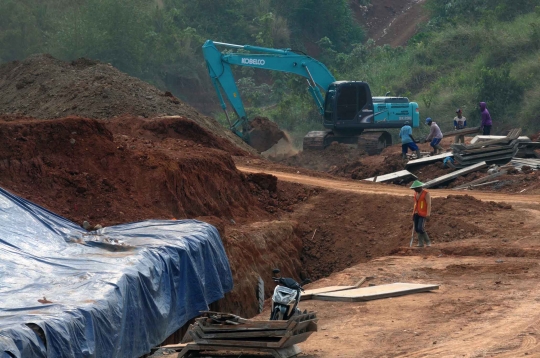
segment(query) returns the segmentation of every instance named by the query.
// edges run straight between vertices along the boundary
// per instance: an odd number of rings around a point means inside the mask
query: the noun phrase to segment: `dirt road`
[[[340,180],[324,178],[320,178],[299,174],[295,174],[263,169],[236,165],[239,170],[246,173],[255,173],[262,172],[276,176],[278,180],[306,185],[316,187],[365,194],[376,194],[400,196],[407,196],[411,195],[411,190],[407,188],[403,187],[381,184],[375,184],[366,182],[349,180]],[[469,195],[484,201],[492,201],[514,203],[540,203],[540,195],[516,195],[502,194],[490,192],[466,191],[445,190],[437,189],[429,189],[433,197],[446,197],[449,195]]]

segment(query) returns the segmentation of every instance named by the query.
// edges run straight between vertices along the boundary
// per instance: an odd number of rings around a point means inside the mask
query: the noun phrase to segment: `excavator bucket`
[[[247,136],[248,140],[248,144],[260,152],[265,152],[270,149],[287,135],[280,129],[276,123],[264,117],[256,117],[248,123],[250,128]]]

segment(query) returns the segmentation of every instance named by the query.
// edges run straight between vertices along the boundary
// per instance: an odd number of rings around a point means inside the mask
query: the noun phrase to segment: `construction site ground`
[[[399,196],[408,194],[407,190],[385,186],[336,181],[272,172],[282,179],[335,189],[310,200],[297,214],[317,206],[326,206],[327,217],[311,213],[305,223],[313,230],[304,244],[304,251],[319,245],[327,238],[327,226],[341,227],[333,242],[320,257],[321,262],[341,249],[340,257],[346,261],[348,255],[368,254],[380,256],[367,262],[355,264],[309,285],[308,289],[339,285],[352,285],[363,277],[370,277],[368,283],[377,285],[398,282],[440,284],[440,289],[434,292],[359,303],[333,302],[310,300],[301,303],[301,309],[318,311],[320,330],[301,346],[305,357],[499,357],[540,356],[540,348],[537,343],[540,298],[538,285],[540,248],[538,237],[540,230],[539,197],[475,192],[465,196],[443,199],[452,192],[434,190],[434,214],[427,226],[434,243],[431,248],[408,248],[411,232],[404,219],[410,215],[410,200]],[[350,224],[356,220],[362,221],[362,216],[369,216],[371,221],[355,226]],[[389,248],[389,255],[381,255],[380,248]],[[262,316],[269,315],[268,306]],[[497,199],[498,204],[488,202]]]
[[[78,223],[85,221],[105,226],[148,219],[199,219],[215,225],[220,232],[233,274],[234,288],[219,304],[219,310],[253,318],[258,312],[256,289],[259,276],[265,281],[265,297],[270,298],[273,290],[272,269],[278,266],[284,275],[298,279],[309,277],[315,281],[310,287],[354,283],[362,277],[373,277],[367,284],[402,282],[441,284],[439,291],[362,303],[303,301],[300,308],[318,311],[320,330],[301,346],[306,357],[496,357],[540,356],[536,338],[538,323],[539,231],[540,182],[537,172],[513,173],[503,177],[504,186],[486,186],[480,191],[454,191],[451,186],[433,190],[433,215],[427,225],[434,246],[423,249],[410,248],[412,201],[408,185],[375,184],[358,180],[404,168],[399,145],[388,148],[379,156],[371,156],[336,145],[319,154],[303,153],[276,163],[261,158],[209,117],[205,117],[173,97],[102,64],[80,60],[67,65],[44,55],[0,66],[0,91],[10,100],[0,103],[0,187]],[[411,169],[421,180],[432,179],[450,171],[438,163]],[[77,80],[81,75],[93,80],[88,87]],[[476,179],[477,172],[455,182]],[[124,91],[127,82],[131,90]]]

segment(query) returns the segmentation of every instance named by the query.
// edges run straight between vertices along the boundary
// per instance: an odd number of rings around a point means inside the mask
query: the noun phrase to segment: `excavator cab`
[[[348,135],[361,133],[365,128],[369,128],[370,124],[374,122],[373,102],[370,89],[367,83],[359,81],[339,81],[331,84],[326,94],[323,118],[324,118],[323,124],[325,128],[331,129],[335,133],[346,131]]]

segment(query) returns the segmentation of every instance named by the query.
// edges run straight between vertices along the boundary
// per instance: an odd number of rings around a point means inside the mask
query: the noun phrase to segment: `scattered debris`
[[[475,186],[490,181],[490,180],[498,177],[507,173],[507,171],[506,170],[502,170],[500,171],[495,173],[484,177],[479,179],[474,180],[466,184],[453,188],[453,190],[458,190],[467,189]]]

